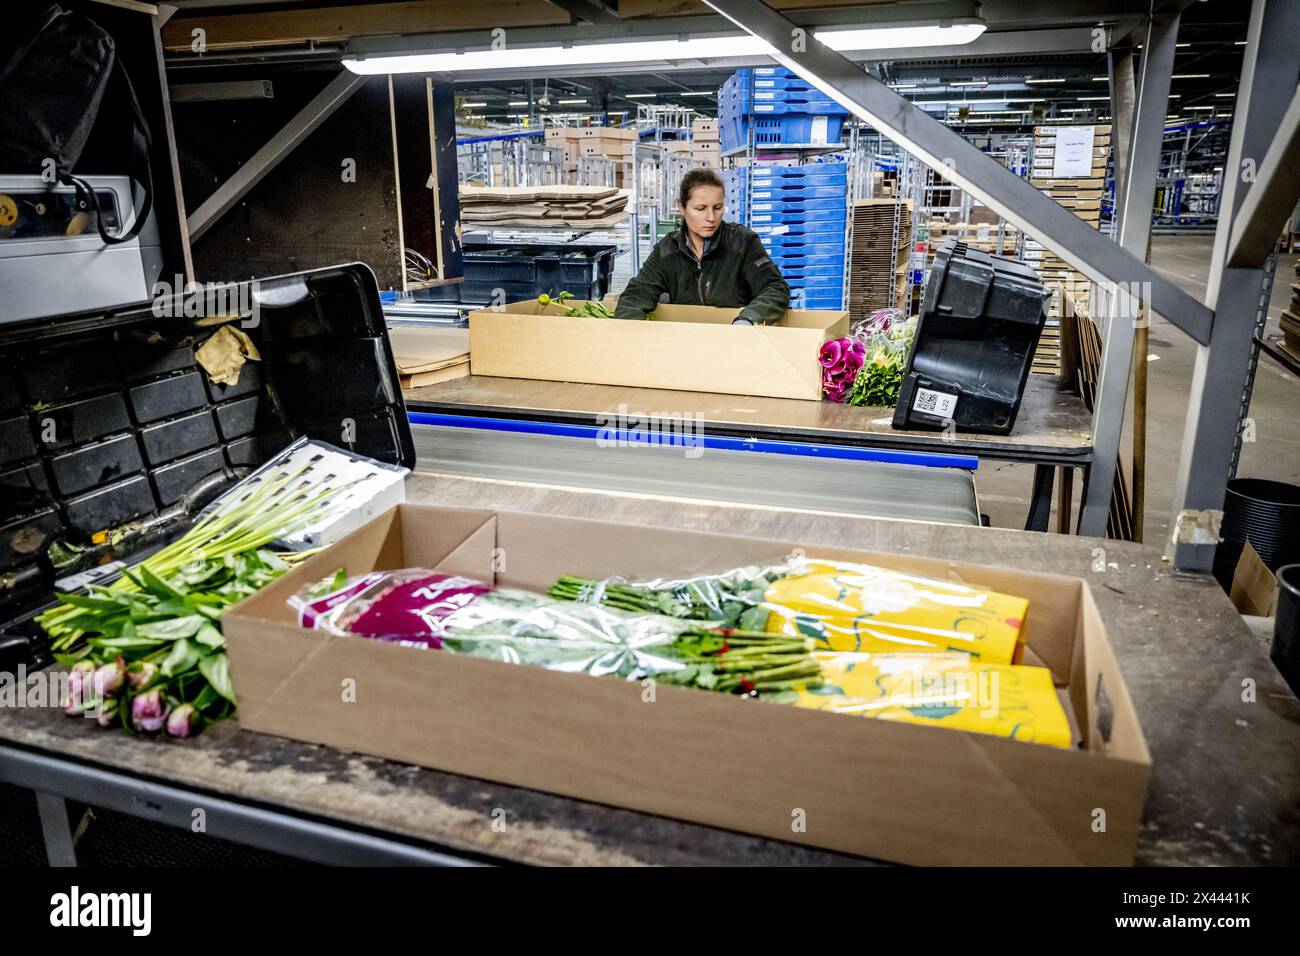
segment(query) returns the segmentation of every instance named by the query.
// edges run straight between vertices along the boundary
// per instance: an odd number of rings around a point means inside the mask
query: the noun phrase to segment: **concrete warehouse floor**
[[[1156,316],[1150,330],[1148,394],[1147,467],[1144,541],[1162,549],[1169,524],[1175,475],[1179,458],[1196,349],[1193,341],[1167,321]],[[1261,353],[1249,415],[1255,422],[1255,441],[1244,445],[1238,475],[1300,483],[1300,379],[1287,372],[1270,357]],[[1023,527],[1032,480],[1033,466],[982,461],[975,477],[982,509],[997,527]],[[1152,267],[1203,302],[1213,241],[1212,235],[1153,237]],[[1266,335],[1279,335],[1278,318],[1290,299],[1297,255],[1279,256]],[[1126,423],[1124,446],[1125,461],[1131,448],[1131,418]],[[1236,405],[1238,395],[1224,395],[1221,400]],[[1079,498],[1079,483],[1075,483],[1075,500]]]

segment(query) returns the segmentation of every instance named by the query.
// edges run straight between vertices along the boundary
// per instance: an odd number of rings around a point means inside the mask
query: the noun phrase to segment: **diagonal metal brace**
[[[1259,178],[1246,195],[1234,220],[1227,259],[1229,267],[1237,268],[1261,268],[1276,243],[1281,226],[1300,197],[1300,88],[1297,88],[1273,141],[1258,167]]]
[[[1209,341],[1213,311],[1023,179],[1003,167],[972,144],[839,53],[820,44],[805,30],[758,0],[705,0],[708,5],[748,32],[770,43],[773,57],[940,172],[948,180],[961,186],[1029,235],[1053,249],[1092,280],[1103,285],[1114,283],[1135,289],[1151,310],[1168,319],[1201,345]]]
[[[271,170],[329,117],[366,81],[367,77],[344,70],[339,74],[297,114],[188,217],[187,223],[191,241],[197,241],[213,224],[266,176]]]

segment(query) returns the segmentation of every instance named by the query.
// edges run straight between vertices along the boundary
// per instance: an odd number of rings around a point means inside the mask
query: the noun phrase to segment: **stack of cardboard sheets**
[[[1292,298],[1287,309],[1283,311],[1279,321],[1283,337],[1279,347],[1296,361],[1300,361],[1300,261],[1295,267],[1296,282],[1291,285]]]
[[[400,378],[401,389],[416,388],[452,380],[469,375],[469,329],[402,327],[391,327],[388,332]]]
[[[521,226],[598,229],[610,227],[626,220],[628,197],[615,188],[594,186],[550,185],[502,187],[462,186],[460,192],[461,215],[463,223],[490,226]]]

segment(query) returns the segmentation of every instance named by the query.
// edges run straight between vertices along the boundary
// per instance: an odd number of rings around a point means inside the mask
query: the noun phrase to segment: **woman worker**
[[[789,306],[791,291],[755,233],[739,224],[723,221],[724,185],[716,173],[706,169],[693,169],[682,178],[679,200],[682,222],[681,228],[663,238],[618,299],[615,315],[619,319],[643,319],[662,302],[739,309],[734,325],[770,324],[780,319]]]

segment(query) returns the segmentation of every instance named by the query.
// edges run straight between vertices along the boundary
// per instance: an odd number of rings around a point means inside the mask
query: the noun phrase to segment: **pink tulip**
[[[155,689],[136,696],[132,701],[131,717],[132,723],[136,730],[147,732],[156,732],[162,728],[166,720],[169,708],[160,689]]]
[[[166,720],[166,731],[171,736],[181,738],[189,737],[198,730],[198,722],[199,714],[191,704],[183,704],[171,711]]]

